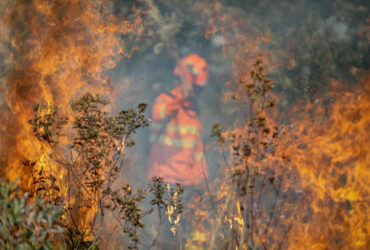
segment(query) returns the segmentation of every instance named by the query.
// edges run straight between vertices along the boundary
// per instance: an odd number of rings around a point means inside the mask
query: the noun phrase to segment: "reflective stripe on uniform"
[[[165,119],[166,117],[166,109],[165,111],[166,106],[164,105],[160,107],[159,111],[159,115],[160,119]]]
[[[154,134],[152,134],[150,138],[150,141],[153,142],[159,142],[164,144],[168,146],[183,147],[194,147],[196,143],[196,141],[192,139],[184,139],[174,138],[168,137],[164,135],[158,136]]]
[[[194,158],[196,161],[199,161],[203,159],[203,153],[201,152],[197,152],[199,153],[195,153]]]
[[[197,126],[180,125],[176,125],[168,124],[166,127],[166,131],[173,132],[177,132],[181,134],[192,134],[192,135],[200,133],[199,132]],[[151,125],[152,129],[156,130],[160,130],[164,125],[163,123],[158,123],[152,122]]]

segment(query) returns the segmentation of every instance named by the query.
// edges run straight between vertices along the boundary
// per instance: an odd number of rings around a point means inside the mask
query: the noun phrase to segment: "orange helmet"
[[[192,83],[200,86],[204,86],[207,82],[208,78],[208,67],[207,63],[203,58],[196,54],[189,54],[180,60],[180,63],[176,67],[174,70],[174,74],[179,76],[181,72],[185,75],[186,79],[190,81]]]

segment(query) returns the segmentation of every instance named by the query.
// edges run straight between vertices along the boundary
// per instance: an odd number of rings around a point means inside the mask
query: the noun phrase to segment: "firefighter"
[[[185,186],[192,186],[201,184],[208,175],[207,168],[203,153],[204,149],[201,138],[202,130],[202,126],[199,119],[199,114],[196,103],[197,97],[206,84],[208,79],[208,67],[206,62],[203,58],[196,54],[189,54],[180,60],[174,71],[175,75],[179,76],[181,83],[170,92],[160,94],[155,100],[152,113],[151,135],[150,140],[152,144],[150,155],[148,178],[155,176],[159,176],[163,178],[165,182],[174,183],[179,183]]]

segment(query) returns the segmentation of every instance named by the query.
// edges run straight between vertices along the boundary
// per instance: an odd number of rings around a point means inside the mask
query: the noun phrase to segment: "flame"
[[[192,209],[194,210],[193,225],[194,234],[187,240],[187,247],[202,248],[207,243],[207,248],[212,249],[221,244],[226,244],[228,249],[246,249],[247,246],[244,241],[248,235],[246,227],[247,222],[244,217],[245,211],[242,212],[241,199],[236,190],[236,186],[231,179],[230,172],[241,170],[245,168],[242,164],[231,166],[224,162],[220,171],[221,173],[209,187],[210,192],[203,195],[203,202],[199,198],[195,200]],[[251,79],[250,72],[251,67],[257,59],[262,60],[267,68],[270,70],[278,66],[274,57],[266,48],[271,40],[269,36],[260,32],[251,25],[249,20],[242,15],[237,9],[230,10],[230,13],[223,14],[219,5],[215,4],[208,9],[209,13],[204,13],[208,18],[208,25],[205,32],[205,37],[211,40],[221,36],[223,41],[222,46],[224,56],[232,60],[232,78],[225,84],[231,92],[223,92],[223,101],[228,101],[231,99],[248,107],[245,97],[236,96],[234,93],[244,93],[245,84],[249,83]],[[244,117],[234,123],[234,128],[223,134],[223,138],[229,138],[233,135],[243,137],[248,134],[249,127],[242,125]],[[277,159],[266,159],[261,162],[251,159],[250,164],[254,164],[262,170],[273,162],[277,162]],[[266,122],[273,132],[276,122],[273,116],[266,116]],[[228,152],[234,152],[233,145],[229,145]],[[236,109],[225,111],[230,114],[236,112]],[[271,96],[272,99],[278,100],[276,96]]]
[[[30,184],[27,169],[20,167],[23,160],[28,159],[37,161],[36,169],[48,172],[55,176],[61,190],[62,199],[66,202],[66,207],[72,206],[76,201],[68,195],[69,185],[72,185],[66,169],[60,167],[59,163],[49,157],[54,153],[52,148],[42,144],[34,137],[28,121],[33,118],[32,106],[39,104],[47,106],[46,113],[50,113],[55,105],[59,107],[60,113],[68,117],[72,117],[70,106],[71,102],[87,91],[104,94],[109,97],[109,80],[105,73],[108,69],[114,68],[119,60],[125,56],[129,56],[131,52],[125,50],[123,39],[128,33],[134,31],[140,33],[142,29],[140,17],[133,23],[119,16],[113,14],[110,8],[114,1],[79,1],[73,0],[53,1],[37,0],[29,2],[17,0],[1,3],[0,32],[0,46],[7,46],[9,53],[5,62],[6,70],[1,81],[1,89],[4,90],[5,101],[0,107],[5,118],[1,122],[1,155],[0,168],[10,180],[20,179],[20,183],[26,191]],[[87,224],[96,214],[97,206],[88,210],[86,215],[80,213],[80,222],[83,228],[87,228]],[[67,145],[68,139],[61,139],[60,143]]]
[[[18,178],[26,191],[32,184],[26,169],[19,167],[24,159],[37,160],[36,168],[53,174],[60,186],[63,199],[68,200],[67,205],[73,207],[77,200],[68,196],[69,174],[51,157],[52,149],[42,144],[34,138],[28,122],[32,117],[32,106],[41,103],[47,107],[44,114],[50,114],[54,105],[60,106],[62,115],[71,116],[70,103],[87,90],[110,96],[108,79],[104,73],[115,66],[123,56],[131,56],[132,51],[126,51],[121,37],[134,30],[139,33],[143,30],[142,22],[138,15],[135,24],[114,15],[110,9],[114,1],[107,0],[83,1],[71,0],[49,1],[41,0],[27,1],[16,0],[0,2],[0,54],[2,58],[0,80],[2,120],[0,124],[1,137],[0,146],[0,168],[3,175],[13,180]],[[292,249],[368,249],[370,244],[369,236],[370,222],[367,217],[369,206],[370,155],[368,151],[370,144],[370,79],[368,74],[355,90],[344,90],[341,84],[334,82],[329,97],[336,101],[328,108],[321,104],[321,100],[294,108],[294,112],[299,112],[299,119],[294,119],[285,149],[277,148],[276,155],[269,155],[262,160],[250,160],[250,164],[262,171],[272,166],[278,177],[289,171],[297,171],[299,178],[295,181],[288,180],[282,187],[284,192],[290,187],[301,196],[295,203],[282,206],[279,223],[269,228],[270,222],[262,221],[267,211],[261,211],[262,218],[252,222],[267,232],[272,239],[283,239],[283,246]],[[259,57],[270,70],[280,65],[272,54],[265,49],[272,39],[254,28],[247,18],[240,18],[237,8],[224,15],[222,3],[211,4],[195,3],[194,8],[205,15],[198,15],[209,23],[204,35],[210,40],[219,35],[225,56],[232,60],[233,78],[227,83],[229,87],[237,80],[248,82],[250,65]],[[209,211],[206,203],[199,197],[194,200],[194,232],[186,245],[199,247],[208,242],[211,248],[216,246],[217,238],[228,237],[219,233],[225,225],[238,231],[241,243],[245,233],[245,225],[250,222],[244,219],[241,203],[229,176],[225,175],[223,180],[218,179],[210,188],[215,191],[214,200],[208,199],[208,192],[204,196],[209,203],[216,205],[214,214]],[[87,225],[97,213],[97,205],[88,210],[81,212],[80,225],[89,234]],[[236,122],[232,132],[241,136],[249,133],[249,128]],[[271,115],[263,113],[271,129],[277,126],[277,114]],[[287,69],[295,69],[297,62],[293,53],[288,53]],[[173,221],[171,217],[175,207],[167,207],[166,213],[171,223],[178,224],[180,215]],[[360,31],[362,36],[370,37],[369,26]],[[268,239],[257,237],[254,241],[264,245]],[[361,71],[353,66],[349,71],[357,76]],[[246,244],[239,244],[235,248],[247,248]],[[279,158],[283,153],[289,164]],[[244,166],[236,165],[233,172]],[[124,140],[120,149],[124,152]],[[230,169],[222,169],[225,174]],[[66,146],[65,139],[60,142]]]
[[[213,218],[211,213],[204,213],[205,205],[195,209],[198,223],[195,227],[198,234],[206,234],[211,248],[215,245],[215,237],[221,237],[223,241],[235,237],[235,248],[250,248],[243,243],[250,236],[258,246],[294,249],[367,249],[370,243],[369,238],[370,222],[367,217],[370,206],[370,189],[368,183],[370,176],[370,155],[368,151],[370,143],[370,78],[368,73],[356,87],[348,90],[340,82],[332,81],[330,85],[332,90],[314,101],[305,105],[301,103],[293,108],[292,113],[299,118],[292,119],[292,124],[277,143],[274,154],[266,154],[263,159],[251,158],[247,161],[262,173],[270,168],[274,170],[276,182],[281,182],[280,192],[287,195],[289,201],[282,200],[271,218],[270,211],[255,203],[250,203],[258,207],[253,218],[244,217],[235,187],[226,174],[222,180],[216,180],[211,189],[219,185],[215,198],[217,218]],[[232,137],[241,138],[246,136],[250,128],[236,122],[233,129],[224,133],[224,138]],[[287,118],[288,116],[271,113],[263,113],[270,128],[276,127],[281,117]],[[244,169],[243,162],[224,169],[225,173]],[[187,241],[190,246],[202,246],[203,242],[197,240],[195,236]],[[226,224],[231,235],[220,235],[220,229]],[[230,144],[229,152],[235,152],[236,144]],[[265,196],[269,194],[263,190],[254,197]],[[253,231],[248,231],[245,224],[253,225]],[[289,198],[293,191],[296,197]],[[233,237],[233,230],[238,233]],[[211,224],[208,228],[203,224]],[[216,182],[222,181],[221,185]]]
[[[291,248],[308,248],[321,249],[326,248],[333,249],[337,248],[362,249],[368,248],[370,244],[369,238],[370,222],[367,215],[370,208],[370,189],[368,183],[370,176],[370,155],[368,151],[370,144],[370,79],[368,74],[354,90],[340,90],[344,88],[337,82],[332,83],[336,90],[330,93],[329,98],[335,100],[327,116],[318,108],[313,112],[316,108],[311,106],[305,112],[305,117],[303,121],[298,121],[293,130],[297,139],[286,149],[290,159],[299,172],[302,186],[305,190],[299,209],[299,215],[287,239]],[[310,118],[314,112],[314,119]]]
[[[171,229],[170,229],[174,236],[178,235],[177,234],[177,227],[181,217],[181,213],[178,213],[175,219],[172,218],[172,217],[179,205],[178,202],[177,198],[180,192],[180,190],[177,190],[171,195],[170,196],[171,201],[172,199],[173,205],[169,204],[166,206],[166,210],[165,212],[169,221],[171,225]],[[169,183],[166,184],[168,185],[166,185],[168,193],[171,194],[171,187]]]
[[[292,112],[299,117],[294,119],[291,126],[282,130],[284,136],[277,144],[273,155],[267,155],[262,159],[248,159],[249,163],[262,173],[272,167],[279,184],[279,191],[287,195],[287,200],[279,199],[284,202],[277,207],[277,212],[270,220],[269,212],[261,206],[253,221],[246,220],[242,215],[240,199],[235,193],[235,187],[227,174],[231,169],[220,169],[224,175],[218,177],[210,186],[211,194],[204,194],[204,200],[208,195],[214,197],[213,204],[215,212],[208,208],[205,202],[194,201],[193,235],[187,241],[188,247],[201,248],[206,244],[211,249],[216,246],[217,238],[223,243],[228,240],[232,230],[239,229],[235,245],[226,245],[232,248],[246,248],[241,239],[249,237],[245,224],[254,225],[253,242],[265,248],[310,249],[368,249],[370,244],[369,238],[370,222],[367,218],[370,202],[369,198],[370,156],[368,152],[370,141],[370,89],[369,74],[359,85],[353,86],[359,90],[343,90],[342,84],[334,81],[331,84],[333,91],[329,92],[326,101],[321,101],[323,97],[317,98],[313,103],[307,104],[299,103]],[[277,61],[271,52],[263,49],[271,40],[252,28],[246,18],[241,18],[236,9],[234,14],[222,15],[219,8],[210,7],[212,11],[206,15],[209,20],[205,35],[208,40],[220,35],[224,38],[223,51],[225,56],[232,58],[233,78],[226,85],[232,92],[223,92],[225,101],[232,99],[242,104],[249,103],[230,93],[240,93],[242,84],[235,86],[235,81],[249,82],[250,65],[258,58],[267,64],[268,72],[279,66],[287,66],[289,70],[296,67],[297,61],[293,54],[289,52],[286,64]],[[276,108],[272,114],[263,113],[270,128],[280,127],[279,124],[286,115],[280,114]],[[249,128],[236,122],[233,128],[223,135],[224,139],[233,134],[239,138],[248,134]],[[234,171],[243,170],[245,166],[242,164],[234,166]],[[333,98],[336,102],[329,107],[323,104],[329,103]],[[350,72],[357,75],[359,71],[353,67]],[[233,145],[230,145],[228,152],[234,152]],[[255,195],[266,197],[267,193],[260,193]],[[279,98],[272,96],[277,102]],[[207,243],[202,239],[208,239]],[[363,34],[369,33],[364,30]]]

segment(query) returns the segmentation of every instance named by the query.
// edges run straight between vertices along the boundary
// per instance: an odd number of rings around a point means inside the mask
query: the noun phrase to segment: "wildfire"
[[[312,249],[370,249],[370,220],[366,217],[370,210],[370,76],[369,71],[361,82],[348,88],[333,79],[330,91],[319,96],[313,102],[296,104],[291,110],[298,118],[280,113],[276,105],[279,100],[273,93],[268,95],[252,92],[264,84],[268,84],[267,92],[273,87],[266,72],[255,77],[256,68],[272,71],[284,64],[290,72],[298,69],[301,63],[294,49],[299,46],[292,43],[285,53],[283,49],[273,52],[274,42],[270,33],[259,31],[238,7],[216,1],[214,4],[206,2],[194,3],[192,10],[197,23],[206,26],[204,35],[217,47],[221,47],[226,61],[231,62],[231,68],[226,70],[229,78],[225,85],[231,92],[224,93],[224,100],[233,101],[242,107],[242,112],[234,108],[226,113],[243,116],[227,131],[220,134],[221,150],[224,155],[220,174],[201,196],[197,196],[187,208],[192,217],[193,230],[186,242],[186,247],[198,249],[204,247],[214,248],[221,242],[226,248],[245,249],[263,248]],[[70,103],[87,91],[102,95],[113,101],[116,97],[105,72],[113,68],[123,56],[130,57],[133,50],[126,52],[124,39],[129,32],[142,33],[144,28],[137,9],[133,7],[135,23],[113,13],[114,0],[79,1],[75,0],[0,1],[0,54],[2,58],[0,74],[0,108],[2,115],[0,126],[0,173],[5,177],[19,182],[23,191],[34,193],[42,190],[45,198],[63,203],[65,210],[75,210],[77,221],[64,214],[65,221],[73,223],[87,235],[84,240],[92,240],[89,224],[97,217],[98,205],[95,198],[102,195],[99,190],[93,194],[77,184],[79,177],[90,174],[81,170],[71,173],[70,164],[62,161],[75,157],[68,136],[72,136],[73,122],[66,127],[66,136],[60,138],[61,152],[56,152],[50,143],[41,143],[35,136],[29,121],[33,119],[38,104],[47,108],[40,110],[42,116],[52,116],[57,105],[61,115],[74,118]],[[167,191],[172,194],[165,212],[175,234],[181,218],[180,191],[172,191],[168,184]],[[144,1],[150,8],[143,13],[151,13],[152,19],[161,13],[153,1]],[[361,66],[349,66],[350,75],[358,77],[363,73]],[[124,153],[126,140],[122,138],[117,144],[119,153]],[[359,31],[362,37],[370,38],[369,25]],[[292,123],[284,131],[280,125],[282,118]],[[277,62],[277,57],[286,58],[286,63]],[[78,191],[78,195],[71,197],[71,190]],[[46,133],[46,128],[42,127],[39,132]],[[344,24],[340,30],[348,30]]]
[[[123,36],[132,31],[141,32],[139,17],[134,24],[114,14],[109,7],[114,1],[52,1],[36,0],[31,2],[19,1],[10,1],[1,4],[2,14],[0,25],[1,39],[1,46],[7,46],[10,52],[1,86],[5,91],[6,101],[1,107],[3,115],[6,119],[1,121],[1,169],[10,180],[18,179],[24,190],[28,190],[32,182],[30,168],[36,173],[47,172],[55,176],[55,180],[46,180],[52,183],[56,181],[63,190],[59,190],[63,201],[68,201],[65,207],[72,206],[77,201],[69,197],[68,193],[69,185],[73,185],[67,171],[59,166],[61,163],[51,159],[50,155],[55,153],[49,145],[41,144],[33,134],[29,121],[34,117],[33,107],[38,103],[47,107],[43,115],[50,114],[56,104],[60,108],[59,113],[72,118],[71,101],[82,95],[86,91],[103,94],[109,96],[108,79],[105,75],[105,71],[114,67],[121,58],[131,53],[125,51]],[[97,210],[93,208],[80,215],[82,229],[95,215]],[[67,145],[68,139],[61,138],[60,143]],[[25,159],[32,160],[21,167]],[[63,156],[66,152],[58,152]]]
[[[298,103],[293,111],[298,118],[292,118],[276,109],[271,113],[262,111],[258,114],[265,119],[263,124],[268,124],[268,131],[278,128],[283,137],[266,150],[251,149],[251,154],[265,152],[262,157],[243,157],[237,154],[240,164],[230,166],[230,162],[222,162],[229,167],[223,168],[224,178],[218,177],[210,188],[214,191],[205,195],[214,197],[214,211],[206,213],[206,202],[194,209],[198,220],[194,224],[195,234],[188,241],[188,246],[204,247],[206,243],[202,239],[209,238],[208,247],[214,247],[217,238],[229,248],[255,247],[251,245],[244,245],[243,241],[252,242],[265,248],[310,249],[367,249],[370,243],[369,236],[370,224],[367,215],[370,206],[368,181],[370,177],[369,131],[370,125],[370,79],[368,74],[360,84],[355,85],[355,90],[344,90],[343,85],[332,81],[332,91],[324,94],[311,103]],[[286,65],[289,71],[298,64],[293,54],[289,54],[287,63],[276,62],[265,46],[271,41],[268,37],[253,31],[248,25],[248,20],[241,18],[237,12],[229,16],[222,16],[216,6],[209,18],[209,24],[205,34],[208,39],[221,35],[225,41],[223,49],[225,56],[231,56],[233,61],[233,77],[226,86],[234,88],[232,93],[224,93],[224,100],[234,100],[242,106],[247,114],[251,103],[233,93],[242,93],[245,84],[250,82],[250,69],[255,58],[260,58],[267,65],[267,70],[272,70],[278,65]],[[254,200],[248,201],[241,210],[241,199],[236,195],[235,184],[229,177],[232,172],[242,172],[249,166],[256,169],[256,176],[262,175],[265,179],[255,182],[265,187],[258,190],[258,185],[251,189],[255,192]],[[237,123],[222,136],[227,139],[234,134],[235,141],[247,138],[250,128]],[[239,152],[239,145],[231,143],[227,151],[233,154]],[[279,127],[283,117],[293,122],[291,127]],[[257,139],[257,143],[265,143],[270,141]],[[277,104],[278,97],[270,96]],[[241,79],[235,88],[235,80]],[[259,138],[264,138],[261,133]]]
[[[171,231],[174,235],[175,237],[177,234],[177,227],[181,217],[181,213],[177,214],[176,217],[177,218],[172,218],[173,215],[175,215],[176,210],[178,207],[178,203],[177,198],[180,192],[180,190],[176,190],[173,194],[172,198],[173,204],[172,206],[171,204],[166,207],[166,215],[171,225]],[[171,189],[169,184],[166,185],[168,193],[171,193]]]
[[[367,217],[370,206],[370,191],[368,183],[370,176],[370,155],[368,150],[370,145],[370,84],[368,74],[355,90],[340,91],[341,85],[334,83],[335,90],[327,97],[333,101],[327,116],[321,110],[314,115],[314,119],[310,118],[315,107],[305,110],[304,121],[297,121],[293,129],[296,140],[288,147],[287,152],[292,162],[296,167],[301,177],[301,186],[306,189],[303,195],[295,225],[288,238],[289,246],[294,248],[337,249],[335,248],[364,249],[369,247],[369,237],[370,223]]]
[[[300,118],[292,120],[292,125],[274,147],[275,154],[266,154],[261,158],[243,158],[237,153],[235,159],[242,159],[235,165],[227,166],[224,171],[230,174],[243,171],[246,162],[258,170],[256,179],[260,173],[266,177],[251,189],[255,194],[255,201],[248,201],[241,210],[241,199],[237,194],[234,183],[226,177],[216,193],[216,212],[218,218],[213,219],[210,214],[204,214],[203,207],[198,207],[196,213],[203,225],[197,224],[197,234],[206,234],[211,240],[209,246],[213,246],[216,237],[224,237],[229,240],[227,247],[251,247],[242,243],[249,238],[258,245],[272,248],[301,249],[367,249],[370,243],[369,238],[370,223],[367,217],[370,206],[370,191],[368,183],[370,176],[370,155],[368,151],[370,144],[370,79],[368,74],[353,90],[347,89],[337,82],[333,81],[331,91],[320,97],[323,102],[315,101],[310,104],[296,106],[294,114]],[[231,144],[229,151],[233,153],[238,152],[241,138],[247,138],[249,126],[241,127],[236,124],[233,130],[223,133],[225,138],[233,134],[239,144]],[[201,246],[205,243],[195,236],[187,244]],[[279,119],[266,114],[267,122],[273,127]],[[268,199],[275,200],[273,209],[269,208]],[[282,193],[274,198],[273,192]],[[228,230],[224,231],[220,228],[227,226]],[[266,201],[258,202],[259,197]],[[234,246],[230,238],[235,240]],[[255,151],[251,148],[252,156]],[[265,178],[270,182],[264,182]],[[211,225],[208,229],[207,224]]]

